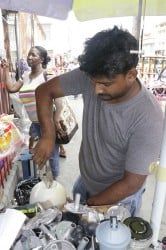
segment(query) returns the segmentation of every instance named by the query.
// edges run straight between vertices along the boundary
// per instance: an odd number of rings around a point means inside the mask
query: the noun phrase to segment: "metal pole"
[[[160,228],[161,223],[162,215],[164,207],[165,200],[166,194],[166,109],[165,111],[165,116],[163,132],[163,136],[161,148],[160,159],[160,164],[157,170],[156,181],[155,192],[153,200],[152,210],[151,217],[151,224],[153,231],[153,238],[152,242],[155,247],[159,245],[158,241]]]
[[[15,12],[15,32],[16,46],[17,60],[18,74],[19,78],[20,76],[20,69],[19,65],[20,59],[20,52],[18,38],[18,26],[17,19],[17,15]]]
[[[10,46],[9,30],[8,26],[7,17],[9,13],[7,10],[3,10],[2,8],[2,18],[4,33],[4,46],[6,53],[6,57],[9,63],[10,72],[11,70],[12,72],[12,63],[11,59]]]
[[[34,14],[31,14],[31,47],[35,46],[34,45]]]
[[[141,25],[142,9],[143,0],[139,0],[138,11],[138,12],[137,16],[134,17],[133,22],[133,32],[132,32],[135,37],[138,41],[139,43],[140,37]]]

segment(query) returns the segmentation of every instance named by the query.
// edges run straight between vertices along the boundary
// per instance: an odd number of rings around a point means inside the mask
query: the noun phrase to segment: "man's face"
[[[97,77],[91,78],[93,84],[95,89],[95,93],[103,100],[107,101],[111,103],[121,102],[122,101],[127,100],[130,95],[130,93],[134,84],[136,81],[136,71],[135,69],[131,69],[125,74],[119,74],[117,75],[113,78],[101,77]]]

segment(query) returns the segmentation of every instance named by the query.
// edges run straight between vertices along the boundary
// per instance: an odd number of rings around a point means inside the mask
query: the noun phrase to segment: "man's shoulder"
[[[76,68],[70,71],[68,71],[60,75],[59,76],[59,77],[63,77],[65,75],[71,75],[75,76],[86,77],[84,76],[88,77],[86,73],[83,71],[81,71],[79,67],[77,68]]]
[[[60,82],[67,82],[67,83],[71,82],[75,83],[74,82],[78,85],[81,85],[86,83],[84,82],[89,82],[90,80],[89,76],[83,71],[82,71],[78,68],[75,69],[70,71],[63,74],[59,75]]]

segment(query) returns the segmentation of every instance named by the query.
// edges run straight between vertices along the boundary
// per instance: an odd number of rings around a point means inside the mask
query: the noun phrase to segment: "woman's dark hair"
[[[48,56],[47,51],[44,47],[40,46],[34,46],[34,48],[35,48],[39,51],[40,55],[40,58],[43,60],[42,65],[42,66],[45,70],[47,67],[48,62],[51,61],[51,58]]]
[[[93,77],[98,76],[105,76],[109,78],[113,78],[118,74],[124,74],[128,72],[132,68],[137,66],[138,60],[138,53],[131,53],[131,50],[138,50],[138,43],[134,36],[131,35],[128,31],[120,29],[116,26],[114,28],[102,31],[98,33],[93,37],[89,39],[85,42],[85,46],[83,54],[79,56],[78,60],[80,65],[80,69],[85,72],[89,75]]]

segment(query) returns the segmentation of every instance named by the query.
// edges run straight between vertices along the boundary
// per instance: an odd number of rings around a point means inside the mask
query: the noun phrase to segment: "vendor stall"
[[[26,219],[25,222],[12,246],[13,250],[22,249],[45,249],[99,249],[111,249],[108,241],[106,245],[105,244],[104,234],[102,244],[100,243],[100,230],[97,230],[98,225],[102,224],[102,220],[108,220],[108,208],[105,213],[103,212],[99,212],[94,209],[82,204],[68,203],[64,202],[63,206],[60,208],[52,204],[50,207],[44,207],[42,203],[43,201],[36,201],[35,205],[32,203],[37,211],[33,219]],[[10,8],[17,11],[26,11],[30,12],[62,19],[65,19],[73,6],[77,16],[82,20],[86,20],[91,18],[91,13],[93,13],[92,18],[108,17],[113,16],[113,13],[117,13],[117,16],[124,15],[126,10],[126,15],[137,15],[139,21],[141,20],[142,10],[144,11],[143,15],[165,15],[166,1],[134,1],[118,1],[116,6],[114,1],[102,1],[98,5],[99,1],[53,1],[40,1],[40,7],[36,4],[34,7],[34,2],[28,1],[24,1],[22,5],[16,1],[8,1],[0,1],[0,8]],[[165,171],[166,163],[166,155],[165,151],[166,137],[166,120],[165,122],[163,136],[163,141],[161,150],[160,161],[158,166],[155,165],[156,175],[156,186],[150,225],[145,221],[140,220],[132,222],[132,229],[140,235],[143,236],[145,231],[148,232],[148,237],[140,239],[142,248],[142,243],[147,243],[145,250],[152,243],[154,249],[162,249],[162,243],[158,242],[159,231],[166,192],[166,175]],[[114,247],[117,249],[136,249],[136,245],[131,240],[133,236],[135,240],[135,236],[132,235],[133,231],[124,230],[125,232],[122,238],[117,233],[117,241],[114,244],[120,248]],[[120,224],[125,221],[124,218],[118,221],[117,220],[117,216],[119,216],[119,206],[116,212],[111,212],[111,217],[109,213],[111,227],[107,231],[116,229],[118,232],[123,226]],[[84,9],[78,2],[87,4]],[[1,164],[4,168],[5,160],[3,157]],[[1,185],[3,185],[3,181],[5,178],[5,173],[2,181],[1,179]],[[118,241],[120,239],[124,239],[124,243]],[[69,221],[69,223],[64,224],[64,221]],[[94,7],[95,2],[97,7],[97,10]],[[45,187],[50,189],[52,185],[51,183],[49,187]],[[127,225],[128,221],[122,224]],[[138,23],[138,28],[140,28],[140,23]],[[99,236],[97,237],[96,232],[98,232]],[[103,14],[101,14],[101,10],[103,10]],[[139,11],[136,10],[139,6]],[[102,231],[106,230],[104,227]],[[153,229],[153,236],[151,233]],[[6,154],[4,157],[8,157]]]

